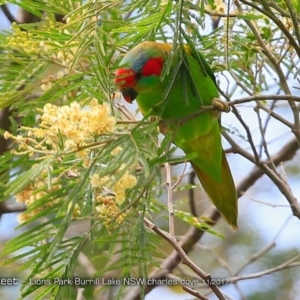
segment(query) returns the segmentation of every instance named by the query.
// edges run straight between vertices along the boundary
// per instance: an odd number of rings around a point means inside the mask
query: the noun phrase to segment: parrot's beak
[[[138,95],[138,93],[132,88],[123,88],[122,87],[121,92],[124,98],[128,103],[132,103],[136,98]]]

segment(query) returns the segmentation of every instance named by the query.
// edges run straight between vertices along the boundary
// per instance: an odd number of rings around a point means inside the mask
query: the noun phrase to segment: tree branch
[[[160,269],[152,271],[147,278],[154,278],[159,279],[166,278],[167,274],[173,271],[181,261],[181,257],[175,249],[170,254],[161,264]],[[178,243],[179,247],[186,253],[190,252],[205,232],[194,227],[190,227],[183,237]],[[219,212],[212,206],[204,215],[210,220],[208,224],[212,226],[215,224],[220,217]],[[132,287],[129,292],[124,299],[127,300],[140,300],[140,287]],[[145,293],[149,293],[156,285],[146,285],[145,288]]]
[[[17,22],[13,15],[11,13],[7,6],[7,4],[3,4],[2,6],[1,4],[1,8],[4,14],[8,20],[12,23]]]
[[[178,265],[181,261],[181,257],[176,250],[173,250],[167,258],[162,263],[160,269],[153,271],[149,274],[149,278],[161,279],[166,277],[168,273],[172,272]],[[287,161],[293,158],[299,148],[298,141],[294,138],[284,146],[277,154],[272,156],[273,163],[276,167],[282,162]],[[185,253],[189,253],[205,232],[205,231],[192,227],[190,228],[178,243]],[[264,170],[260,167],[256,166],[252,171],[237,187],[237,194],[239,198],[261,177],[265,174]],[[240,154],[255,164],[255,158],[237,145],[225,131],[223,134],[235,150]],[[220,215],[213,205],[204,215],[211,220],[209,224],[213,226],[220,219]],[[125,299],[128,300],[140,300],[140,291],[139,287],[135,287],[130,290]],[[156,286],[152,285],[147,285],[145,288],[145,293],[149,293]],[[262,165],[268,166],[269,161],[264,161]],[[294,211],[297,207],[295,206],[291,206]],[[296,216],[298,211],[296,211]]]

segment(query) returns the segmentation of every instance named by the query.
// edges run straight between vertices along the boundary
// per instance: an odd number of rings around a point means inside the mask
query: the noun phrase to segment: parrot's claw
[[[163,122],[160,117],[154,116],[150,116],[149,120],[152,122],[159,121],[158,126],[159,129],[162,134],[167,134],[168,132],[168,128],[167,124],[163,123]]]
[[[227,103],[223,101],[218,98],[214,98],[212,101],[212,105],[218,110],[224,112],[229,112],[230,110],[230,108]]]

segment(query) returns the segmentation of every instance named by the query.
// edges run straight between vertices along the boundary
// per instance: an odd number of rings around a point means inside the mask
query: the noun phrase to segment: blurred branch
[[[210,299],[200,294],[199,292],[195,291],[192,289],[186,286],[181,287],[187,292],[199,299],[205,300],[209,300]]]
[[[246,267],[251,263],[255,261],[271,250],[273,248],[276,246],[276,240],[288,222],[290,218],[288,218],[283,224],[274,237],[271,242],[251,256],[248,261],[239,268],[235,273],[235,275],[237,275]]]
[[[176,250],[173,250],[165,260],[161,264],[159,269],[153,271],[149,274],[148,278],[162,279],[167,277],[167,276],[172,270],[176,268],[179,263],[180,263],[182,258]],[[205,232],[194,227],[190,227],[189,229],[178,243],[179,247],[186,253],[190,252]],[[212,206],[204,215],[209,220],[207,223],[212,226],[215,224],[220,217],[219,212]],[[125,300],[140,300],[140,287],[132,287],[124,299]],[[153,289],[155,288],[155,285],[145,285],[145,293],[149,293]]]
[[[84,300],[85,298],[83,292],[84,294],[84,288],[77,288],[77,293],[76,300]]]
[[[289,201],[292,209],[295,216],[300,217],[300,210],[297,205],[296,200],[285,183],[283,183],[281,178],[276,178],[273,171],[268,167],[270,161],[260,162],[253,170],[237,187],[237,193],[239,198],[261,177],[266,174],[274,181],[276,185],[284,186],[285,187],[280,189]],[[181,261],[181,257],[178,252],[174,250],[162,263],[160,269],[154,271],[150,273],[148,278],[154,278],[158,279],[165,278],[167,274],[173,271]],[[277,154],[272,156],[273,163],[276,167],[282,162],[287,161],[293,158],[299,148],[299,146],[296,139],[293,139],[285,145]],[[204,233],[204,231],[191,227],[177,244],[187,253],[192,250],[195,244],[197,243]],[[245,150],[237,145],[231,137],[226,132],[222,132],[224,136],[232,146],[235,152],[243,156],[255,164],[255,158]],[[218,211],[213,207],[211,207],[207,214],[203,214],[211,220],[210,225],[214,225],[220,217]],[[140,298],[139,292],[141,291],[136,287],[131,289],[125,299],[128,300],[139,300]],[[149,292],[156,286],[152,285],[147,285],[145,288],[145,293]]]
[[[234,80],[237,85],[238,86],[246,93],[249,95],[253,94],[252,93],[252,91],[246,87],[244,83],[242,83],[242,82],[234,72],[233,70],[229,70],[228,69],[229,73]]]
[[[265,9],[262,9],[258,6],[253,4],[253,1],[251,2],[244,0],[239,0],[243,3],[252,7],[266,16],[274,22],[285,36],[286,36],[290,44],[295,50],[296,51],[299,58],[300,58],[300,50],[299,46],[296,42],[293,35],[289,32],[280,19],[279,20],[275,14],[274,14],[270,8],[270,4],[263,0],[261,2],[264,8]],[[292,21],[293,20],[294,12],[292,15],[291,11],[288,17],[292,17]],[[295,28],[296,33],[299,33],[297,28]],[[297,34],[296,35],[298,38]]]
[[[10,121],[9,119],[11,115],[11,113],[9,107],[7,107],[0,110],[0,128],[4,130],[5,131],[9,130],[10,125]],[[8,149],[11,142],[10,140],[5,139],[3,135],[0,134],[0,156],[4,154],[7,150]],[[5,202],[0,202],[0,220],[2,215],[3,214],[7,212],[7,207],[5,204]],[[3,171],[1,175],[5,176],[6,177],[8,173],[8,171]],[[2,191],[0,191],[0,196],[1,198],[4,197],[2,193]]]
[[[286,181],[277,174],[270,168],[270,164],[272,163],[276,166],[283,162],[291,159],[296,153],[299,148],[299,145],[296,139],[293,139],[284,146],[277,154],[272,156],[272,162],[268,160],[256,162],[255,158],[249,153],[238,145],[229,135],[227,132],[223,132],[223,135],[231,145],[233,148],[234,153],[238,153],[249,160],[256,165],[252,172],[238,185],[237,190],[238,196],[240,196],[262,176],[265,174],[271,179],[281,192],[286,198],[291,206],[291,209],[294,215],[300,219],[300,208],[297,200],[293,194],[289,186]]]
[[[170,164],[166,163],[164,165],[166,172],[166,181],[167,193],[168,197],[167,200],[169,219],[169,232],[172,237],[176,239],[175,234],[175,225],[173,205],[173,192],[171,175],[171,171]]]
[[[280,115],[276,113],[271,109],[270,109],[261,103],[257,102],[257,107],[255,108],[258,112],[260,109],[264,111],[269,115],[267,116],[271,116],[275,119],[279,121],[283,124],[290,128],[292,131],[293,125],[293,124],[284,118]]]
[[[9,213],[13,213],[22,212],[26,210],[26,207],[25,206],[17,205],[5,205],[0,208],[0,217],[3,214]]]
[[[252,135],[251,131],[250,131],[249,127],[241,116],[239,112],[235,106],[233,106],[233,113],[234,113],[236,117],[244,128],[247,135],[248,141],[251,147],[252,151],[254,155],[255,161],[257,164],[259,161],[259,156],[257,151],[255,145]]]
[[[226,261],[225,259],[224,259],[217,253],[208,247],[205,246],[199,243],[198,242],[195,246],[195,251],[198,247],[198,249],[201,249],[211,254],[212,257],[218,262],[220,266],[226,270],[230,276],[233,276],[234,274],[231,270],[229,265]],[[240,296],[240,300],[245,299],[245,296],[244,296],[242,291],[238,285],[233,283],[236,289]]]
[[[22,8],[20,8],[18,9],[17,18],[17,23],[21,24],[30,23],[34,23],[40,21],[40,18],[37,16],[29,12]]]
[[[271,158],[267,144],[266,133],[266,127],[263,126],[262,116],[261,115],[261,111],[258,109],[261,102],[257,101],[257,105],[255,108],[255,110],[257,114],[258,123],[261,136],[261,141],[259,149],[259,155],[260,159],[262,155],[262,150],[263,148],[268,160],[271,160]],[[273,169],[274,168],[275,170],[275,167],[272,163],[271,165]]]
[[[291,17],[290,13],[289,13],[277,5],[275,1],[271,1],[273,2],[269,2],[269,6],[275,9],[282,17],[286,17],[289,18]],[[297,17],[297,21],[300,21],[300,18],[296,16]]]
[[[271,94],[269,95],[255,95],[248,97],[238,99],[227,102],[227,103],[229,106],[233,106],[237,104],[240,104],[250,102],[255,100],[259,100],[263,101],[266,100],[289,100],[297,102],[300,102],[300,97],[293,95],[281,95]]]
[[[281,68],[277,62],[276,59],[269,50],[266,45],[263,39],[262,38],[258,28],[259,28],[255,22],[251,20],[244,20],[244,21],[248,26],[252,32],[255,37],[257,42],[262,50],[264,54],[268,59],[276,71],[280,81],[280,83],[286,95],[287,94],[291,94],[290,91],[289,87],[287,83],[283,72]],[[234,0],[235,4],[240,12],[244,14],[244,11],[241,5],[239,0]],[[245,2],[244,0],[243,3]]]
[[[294,9],[293,8],[292,4],[290,0],[285,0],[285,2],[288,8],[291,18],[293,22],[295,34],[297,38],[298,42],[298,46],[299,48],[300,38],[299,25],[299,21],[296,14]],[[298,55],[300,54],[297,51]]]
[[[190,188],[188,191],[188,197],[189,201],[190,211],[193,216],[197,216],[197,212],[195,202],[195,195],[194,188]],[[195,185],[196,174],[194,170],[189,174],[188,179],[188,183],[193,186]]]
[[[201,278],[207,283],[208,281],[208,285],[218,298],[218,299],[222,300],[226,300],[226,299],[217,286],[212,284],[209,284],[211,281],[211,275],[207,273],[206,273],[200,268],[189,258],[184,250],[180,244],[176,242],[176,240],[169,234],[161,229],[149,220],[146,217],[144,220],[146,225],[150,228],[169,243],[171,244],[180,257],[182,261],[182,263],[186,265],[191,269]]]
[[[10,121],[9,118],[11,114],[9,107],[7,107],[0,110],[0,128],[4,130],[5,131],[9,130],[10,125]],[[6,139],[1,135],[0,136],[0,155],[2,155],[7,149],[10,143],[10,141]]]
[[[233,283],[238,281],[252,279],[261,277],[272,273],[277,272],[281,270],[289,268],[296,267],[300,266],[300,262],[294,262],[300,258],[300,254],[282,264],[276,267],[268,269],[264,271],[247,275],[242,275],[229,278],[228,279],[230,283]]]
[[[264,41],[260,33],[257,25],[254,21],[245,19],[244,21],[248,26],[252,32],[256,39],[256,40],[265,56],[266,56],[276,72],[279,79],[280,84],[285,94],[291,95],[291,92],[289,86],[286,79],[279,62],[278,62],[274,56],[269,50]],[[270,13],[270,8],[268,7],[268,11],[262,10],[258,7],[254,6],[256,9],[272,19],[283,32],[287,37],[290,43],[294,48],[300,58],[300,49],[297,44],[296,45],[294,39],[286,29],[280,20],[274,15]],[[299,117],[299,111],[297,107],[293,101],[288,101],[288,102],[293,113],[294,119],[293,129],[292,130],[300,146],[300,132],[299,125],[300,127]],[[240,12],[245,13],[241,5],[239,0],[235,0],[234,2]],[[241,2],[248,5],[253,7],[253,1],[251,4],[247,1],[241,0]],[[266,1],[262,1],[263,3]]]
[[[3,4],[2,6],[1,4],[1,8],[3,12],[6,17],[11,23],[15,23],[16,21],[14,17],[11,13],[7,6],[7,4]]]
[[[86,272],[90,278],[93,278],[95,275],[97,271],[92,263],[88,257],[82,252],[80,252],[78,256],[78,261],[81,266],[84,267]]]

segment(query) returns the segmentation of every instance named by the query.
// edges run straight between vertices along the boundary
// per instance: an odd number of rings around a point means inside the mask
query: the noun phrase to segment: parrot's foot
[[[159,123],[158,122],[158,127],[161,133],[165,135],[166,134],[168,133],[168,128],[167,124],[166,124],[161,120],[162,119],[156,116],[150,116],[149,120],[152,122],[154,122],[158,121]]]
[[[218,98],[214,98],[213,100],[212,98],[212,105],[218,110],[224,112],[229,112],[230,110],[230,108],[227,103],[223,101]]]

